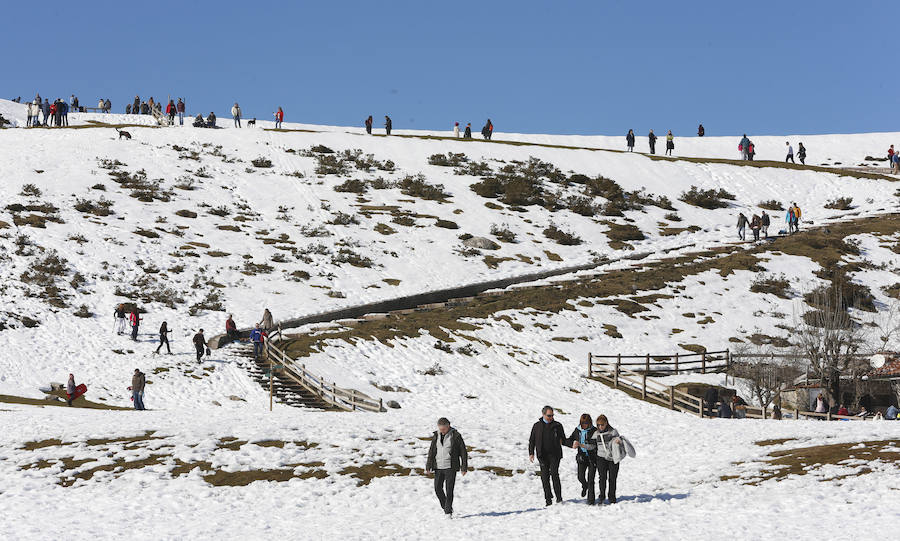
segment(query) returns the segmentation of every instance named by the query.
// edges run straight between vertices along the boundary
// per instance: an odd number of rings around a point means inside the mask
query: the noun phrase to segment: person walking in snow
[[[633,129],[629,129],[629,130],[626,136],[626,144],[628,152],[632,152],[635,144],[635,137]]]
[[[491,119],[488,118],[486,123],[482,130],[482,134],[485,140],[492,140],[492,133],[494,128]]]
[[[365,120],[364,125],[365,123],[365,129],[367,134],[371,135],[372,131],[373,123],[373,119],[372,115],[369,115]]]
[[[74,375],[70,373],[66,385],[67,402],[68,406],[72,406],[72,397],[76,390],[76,385]]]
[[[657,138],[653,132],[651,128],[648,135],[650,151],[650,154],[655,154],[655,146]]]
[[[745,240],[745,229],[748,223],[748,219],[746,217],[743,213],[739,213],[739,216],[737,222],[737,227],[738,235],[740,240]]]
[[[786,142],[787,149],[787,153],[785,161],[786,164],[789,160],[792,163],[796,163],[794,160],[794,153],[793,148],[790,144],[789,142]]]
[[[231,115],[232,113],[234,123],[234,127],[241,128],[241,121],[240,123],[241,115],[241,109],[236,101],[231,110]]]
[[[166,107],[165,111],[168,118],[170,126],[174,126],[174,122],[175,116],[177,112],[176,107],[174,100],[170,99]]]
[[[279,130],[282,126],[284,115],[282,107],[278,107],[278,108],[274,115],[275,117],[275,128]]]
[[[675,147],[674,142],[674,137],[670,129],[666,137],[666,155],[671,156],[673,151]]]
[[[704,127],[701,122],[698,128],[698,137],[702,137],[705,135],[705,131]]]
[[[262,318],[258,325],[263,331],[270,332],[275,329],[273,317],[271,313],[267,307],[264,311]]]
[[[587,504],[592,506],[595,502],[595,484],[597,456],[596,449],[587,449],[588,445],[593,437],[596,428],[593,423],[592,418],[589,414],[583,413],[580,417],[579,424],[565,441],[566,445],[576,449],[576,456],[577,476],[582,488],[581,497],[587,496]]]
[[[392,126],[392,122],[390,117],[386,115],[385,116],[385,121],[384,126],[386,131],[386,135],[390,135],[391,134]]]
[[[146,380],[145,375],[140,370],[136,368],[133,373],[131,386],[129,388],[132,392],[132,398],[134,406],[134,409],[140,411],[145,409],[143,402],[143,396]]]
[[[140,109],[141,101],[138,95],[136,95],[133,102],[132,107],[132,114],[139,114]]]
[[[142,319],[139,315],[137,308],[134,308],[130,314],[129,318],[132,329],[131,337],[133,341],[137,341],[137,339],[140,323]]]
[[[178,98],[178,101],[176,105],[176,112],[178,116],[179,120],[179,125],[183,127],[185,111],[186,107],[185,108],[185,103],[182,98]]]
[[[895,153],[894,146],[893,144],[889,147],[887,155],[889,167],[893,164],[893,158]]]
[[[226,334],[228,339],[233,342],[238,341],[240,337],[235,323],[232,315],[229,315],[227,319],[225,324]]]
[[[798,152],[797,156],[798,158],[801,162],[801,164],[805,165],[806,153],[806,149],[804,146],[802,142],[798,143]]]
[[[749,153],[750,141],[746,134],[743,134],[742,140],[740,140],[738,149],[741,154],[741,160],[749,160]]]
[[[48,126],[48,120],[50,117],[50,103],[48,98],[44,98],[44,100],[41,106],[41,110],[43,117],[43,126]]]
[[[453,131],[454,137],[458,139],[460,137],[460,133],[459,122],[455,122],[454,124]]]
[[[58,105],[58,100],[55,100],[50,106],[50,126],[59,126]]]
[[[206,340],[204,336],[204,330],[200,329],[194,336],[192,340],[195,347],[196,353],[196,359],[199,364],[205,352],[206,344]]]
[[[609,424],[608,419],[605,415],[599,415],[596,421],[596,430],[592,437],[595,442],[595,446],[597,457],[597,471],[599,479],[599,491],[597,502],[602,505],[607,497],[610,504],[617,504],[617,479],[620,467],[620,462],[625,455],[634,456],[634,451],[630,444],[622,438],[618,431]]]
[[[61,125],[67,127],[69,126],[68,119],[69,106],[65,100],[60,100],[59,105],[60,109],[60,116],[62,123]]]
[[[892,173],[896,174],[900,173],[900,153],[896,152],[892,155],[892,160],[891,169]]]
[[[763,210],[761,217],[761,231],[765,239],[769,238],[768,237],[767,233],[770,225],[770,216]]]
[[[748,158],[749,162],[754,160],[755,152],[755,147],[754,143],[750,140],[748,147]]]
[[[793,226],[794,232],[799,232],[799,222],[802,214],[800,209],[796,202],[792,202],[793,214]]]
[[[750,226],[753,236],[754,241],[758,241],[759,237],[760,229],[762,225],[761,219],[759,215],[754,214],[750,221]]]
[[[36,108],[33,102],[28,102],[26,109],[27,114],[26,127],[33,127]]]
[[[471,139],[472,137],[471,123],[467,123],[464,133],[463,138],[466,139]]]
[[[172,353],[170,347],[169,341],[167,335],[172,331],[168,330],[167,321],[163,321],[160,327],[159,332],[160,341],[156,351],[157,355],[160,351],[162,346],[165,345],[167,349],[168,354],[171,355]]]
[[[254,357],[257,361],[258,360],[263,351],[263,333],[261,329],[259,324],[256,324],[254,329],[250,333],[250,339],[253,345]]]
[[[116,333],[119,335],[123,334],[125,332],[126,324],[126,312],[124,304],[120,303],[114,310],[114,316]]]
[[[785,217],[785,221],[788,227],[788,233],[793,235],[794,231],[793,229],[794,223],[794,210],[793,205],[789,205],[788,209],[787,209]]]
[[[718,402],[719,398],[718,387],[711,385],[707,389],[704,395],[704,402],[707,412],[708,417],[713,417],[717,402]]]
[[[542,485],[546,507],[552,505],[554,491],[557,503],[562,503],[561,486],[559,475],[559,464],[562,458],[562,445],[565,439],[565,435],[562,425],[554,419],[554,411],[552,407],[546,405],[542,410],[542,417],[533,425],[528,444],[529,460],[533,463],[536,455],[540,466]],[[551,492],[551,481],[553,490]]]
[[[433,434],[426,460],[425,471],[434,474],[434,489],[440,505],[446,515],[452,515],[456,475],[459,471],[463,477],[467,472],[467,450],[463,438],[456,429],[451,427],[450,422],[447,418],[443,417],[437,421],[437,429]]]

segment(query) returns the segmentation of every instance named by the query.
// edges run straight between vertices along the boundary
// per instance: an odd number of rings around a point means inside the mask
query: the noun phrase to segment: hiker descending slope
[[[192,340],[196,350],[196,359],[199,364],[205,352],[206,344],[206,340],[204,336],[204,330],[200,329],[194,336]]]
[[[132,340],[137,341],[140,323],[142,319],[139,315],[137,307],[135,307],[132,311],[129,317],[132,330],[131,336]]]
[[[576,453],[577,476],[582,486],[582,497],[587,496],[587,504],[592,506],[595,502],[595,483],[597,457],[596,449],[588,449],[587,445],[593,437],[596,429],[589,414],[585,413],[580,416],[579,422],[565,443],[578,451]]]
[[[456,429],[450,426],[450,421],[443,417],[438,420],[438,428],[433,434],[426,461],[425,469],[426,473],[434,472],[434,489],[440,505],[446,515],[452,515],[456,475],[459,471],[463,477],[467,472],[467,449],[462,437]]]
[[[163,345],[165,345],[167,349],[168,354],[171,355],[172,353],[170,347],[168,338],[168,334],[172,332],[167,328],[167,323],[165,320],[161,325],[159,331],[159,335],[160,341],[156,351],[156,353],[159,353]]]
[[[562,503],[561,486],[558,468],[562,457],[562,450],[561,446],[565,439],[565,435],[562,425],[554,419],[554,409],[546,405],[542,410],[542,417],[533,425],[528,444],[529,460],[533,463],[536,455],[540,466],[541,478],[546,507],[552,505],[554,491],[557,503]]]
[[[745,229],[748,223],[748,219],[743,213],[739,213],[739,216],[737,221],[737,225],[738,235],[740,240],[745,240]]]

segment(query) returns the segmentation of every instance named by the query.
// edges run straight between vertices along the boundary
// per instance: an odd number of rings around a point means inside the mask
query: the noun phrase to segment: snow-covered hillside
[[[662,160],[618,152],[625,138],[495,134],[493,143],[439,139],[447,133],[396,131],[401,137],[369,137],[361,129],[285,124],[285,131],[269,131],[270,123],[242,129],[155,128],[140,116],[70,114],[71,129],[0,129],[0,352],[0,395],[41,399],[40,388],[72,374],[89,385],[90,400],[128,408],[130,375],[136,367],[148,374],[147,413],[0,404],[4,429],[0,478],[4,479],[0,531],[16,538],[33,538],[45,531],[36,514],[85,532],[102,516],[108,525],[95,537],[110,538],[138,528],[166,539],[230,535],[417,539],[432,534],[440,517],[429,480],[410,468],[421,468],[435,419],[448,415],[471,447],[472,473],[458,483],[457,530],[470,536],[535,538],[583,533],[583,520],[604,517],[620,537],[663,538],[676,527],[695,536],[731,530],[733,538],[758,538],[760,523],[778,525],[777,536],[847,526],[846,504],[852,503],[853,536],[886,532],[900,515],[889,505],[897,464],[887,461],[863,476],[855,462],[749,486],[736,477],[765,469],[761,462],[772,449],[900,438],[900,424],[701,420],[653,406],[584,378],[588,352],[669,353],[697,345],[716,350],[757,337],[790,338],[785,326],[802,306],[801,294],[822,282],[822,267],[857,262],[848,276],[869,289],[877,311],[858,315],[869,321],[892,302],[899,264],[897,220],[882,220],[900,207],[895,179],[874,168],[865,173],[840,169],[881,155],[900,133],[754,138],[761,158],[782,159],[784,140],[804,141],[812,164],[834,168],[827,171],[716,162],[736,158],[737,138],[677,138],[675,154],[699,160]],[[313,412],[279,405],[269,414],[266,392],[238,365],[231,347],[196,365],[190,339],[199,327],[218,335],[230,313],[242,328],[252,326],[267,307],[282,320],[406,295],[592,262],[599,268],[546,281],[562,285],[554,295],[520,292],[516,303],[379,331],[336,329],[297,353],[314,372],[332,381],[402,405],[383,414]],[[524,444],[543,404],[553,404],[568,431],[583,411],[603,414],[638,447],[638,457],[623,464],[618,507],[586,511],[576,489],[572,453],[564,457],[564,493],[571,503],[545,511]],[[830,225],[855,247],[738,243],[734,224],[740,211],[749,217],[774,203],[795,202],[803,209],[802,227]],[[145,312],[138,343],[113,332],[113,307],[135,301]],[[203,473],[291,470],[245,486],[218,486]],[[702,208],[680,200],[691,187],[725,192],[720,208]],[[756,280],[783,276],[788,284],[781,296],[751,291]],[[172,330],[173,356],[155,355],[157,329],[164,320]],[[0,114],[24,126],[24,106],[0,100]],[[395,466],[399,475],[360,484],[360,477]],[[478,249],[464,244],[469,237],[489,238],[496,246]],[[783,227],[784,211],[772,211],[772,235]],[[760,447],[753,441],[792,437],[777,447]],[[132,139],[119,139],[112,125],[127,125]],[[83,473],[71,488],[58,480]],[[85,441],[136,437],[136,441]],[[844,481],[820,482],[846,473]]]

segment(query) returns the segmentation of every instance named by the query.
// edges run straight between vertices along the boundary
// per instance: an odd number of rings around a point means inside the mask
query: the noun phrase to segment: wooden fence
[[[592,377],[596,368],[608,366],[612,364],[623,369],[638,373],[666,376],[687,373],[727,372],[731,366],[731,354],[729,350],[683,354],[677,353],[669,355],[653,355],[649,354],[641,355],[596,355],[589,353],[588,358],[588,376]]]
[[[666,385],[649,374],[672,375],[682,373],[702,373],[727,371],[732,363],[732,355],[727,351],[685,355],[599,356],[589,354],[588,377],[606,382],[614,388],[630,392],[644,400],[667,408],[702,417],[717,417],[719,402],[711,406],[704,404],[703,398],[691,395],[671,385]],[[805,419],[846,420],[864,420],[869,418],[835,415],[830,413],[819,413],[794,409],[782,411],[782,415],[789,414],[796,420]],[[767,407],[748,406],[744,406],[743,413],[746,418],[765,419],[771,417],[772,409]],[[641,363],[628,360],[630,359],[642,359]],[[615,362],[604,362],[603,359],[615,360]],[[699,355],[700,359],[689,359]]]
[[[272,395],[273,375],[276,370],[283,376],[301,385],[332,406],[348,411],[361,411],[381,412],[385,411],[382,399],[375,400],[367,395],[356,390],[338,387],[334,382],[329,383],[306,369],[304,364],[298,364],[281,349],[275,345],[276,339],[279,343],[284,339],[280,328],[269,335],[265,342],[265,355],[269,365],[270,383],[270,410],[272,406]]]

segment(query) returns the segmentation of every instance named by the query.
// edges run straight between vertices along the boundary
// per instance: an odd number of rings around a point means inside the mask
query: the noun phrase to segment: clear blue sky
[[[676,135],[693,133],[701,120],[710,134],[832,133],[900,130],[900,16],[896,2],[863,0],[779,1],[528,1],[314,1],[125,2],[56,0],[39,2],[4,2],[2,9],[0,96],[76,96],[93,106],[99,97],[109,97],[117,113],[137,94],[146,97],[185,96],[189,111],[226,115],[234,100],[241,103],[245,116],[269,119],[277,106],[283,106],[288,121],[359,126],[369,113],[380,127],[384,114],[391,114],[395,128],[445,129],[455,121],[470,122],[478,129],[489,116],[498,131],[622,134],[632,127],[638,134],[671,129]]]

